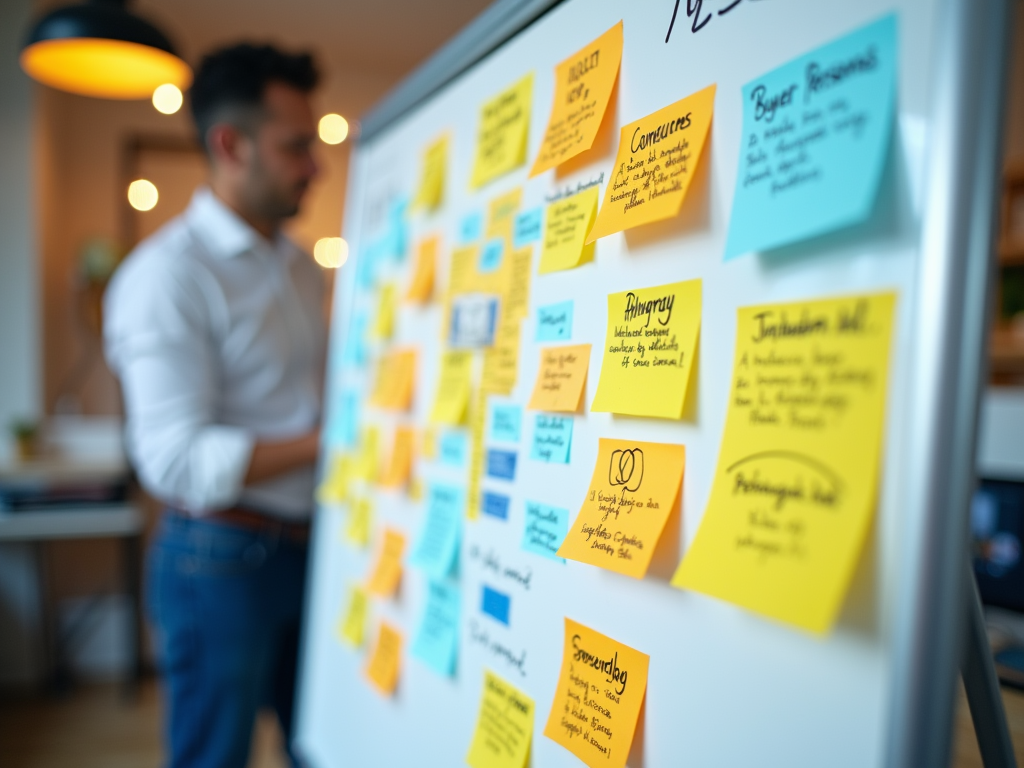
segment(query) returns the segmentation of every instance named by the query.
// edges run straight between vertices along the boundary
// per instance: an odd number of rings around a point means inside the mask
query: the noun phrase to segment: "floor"
[[[104,685],[81,687],[65,699],[0,700],[0,767],[12,768],[158,768],[161,764],[159,695],[155,683],[148,682],[134,703],[127,703],[116,686]],[[258,724],[250,768],[285,768],[280,746],[280,734],[275,722],[267,716]],[[954,768],[983,768],[962,691],[954,736]],[[1019,765],[1024,765],[1024,693],[1004,689],[1004,697]]]

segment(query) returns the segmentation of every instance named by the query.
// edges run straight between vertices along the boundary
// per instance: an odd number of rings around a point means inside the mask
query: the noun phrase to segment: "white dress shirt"
[[[196,192],[187,210],[138,246],[117,270],[105,295],[104,337],[107,360],[121,382],[126,412],[126,445],[144,488],[160,500],[197,516],[236,504],[287,519],[304,519],[313,507],[314,467],[303,468],[255,485],[243,485],[256,440],[284,440],[302,435],[319,425],[325,345],[322,274],[312,260],[281,235],[271,244],[205,188]]]

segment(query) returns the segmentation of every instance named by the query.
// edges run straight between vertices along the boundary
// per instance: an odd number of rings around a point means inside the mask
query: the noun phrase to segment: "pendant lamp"
[[[35,80],[58,89],[82,95],[112,99],[148,99],[159,85],[170,83],[185,91],[192,81],[192,70],[176,53],[169,40],[159,29],[127,10],[127,0],[89,0],[85,3],[58,8],[39,19],[32,28],[19,58],[23,70]]]

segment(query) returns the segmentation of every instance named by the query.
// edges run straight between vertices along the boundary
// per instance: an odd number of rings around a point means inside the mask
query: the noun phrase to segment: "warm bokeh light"
[[[115,99],[133,99],[150,98],[156,87],[164,83],[170,83],[185,89],[192,81],[192,72],[186,63],[174,55],[149,46],[117,40],[97,38],[68,38],[37,42],[25,48],[21,55],[21,65],[25,72],[38,81],[55,88],[83,95]]]
[[[319,135],[321,140],[328,144],[336,145],[342,143],[349,136],[349,125],[347,120],[340,115],[335,113],[330,113],[322,117],[319,122]]]
[[[176,113],[181,107],[183,103],[183,95],[180,89],[176,85],[169,83],[164,83],[155,89],[152,96],[152,103],[157,110],[163,114],[168,115]]]
[[[332,269],[340,267],[346,262],[348,255],[348,244],[342,237],[327,237],[318,239],[313,248],[314,260],[323,267]]]
[[[134,181],[129,185],[128,192],[128,199],[131,206],[137,210],[142,211],[148,211],[154,208],[158,202],[159,196],[157,188],[151,181],[144,179],[139,179]]]

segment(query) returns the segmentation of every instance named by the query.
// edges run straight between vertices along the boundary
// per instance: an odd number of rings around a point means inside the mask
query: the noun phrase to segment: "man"
[[[325,334],[321,312],[324,285],[316,265],[279,233],[282,223],[294,215],[317,169],[311,152],[317,131],[309,99],[318,77],[310,55],[288,55],[268,46],[239,45],[210,55],[201,63],[190,93],[193,117],[209,162],[209,187],[196,192],[187,210],[135,249],[117,272],[106,295],[104,336],[108,361],[121,381],[126,411],[128,449],[144,488],[167,505],[147,563],[147,598],[166,681],[169,765],[193,768],[245,767],[256,711],[267,703],[275,708],[289,743],[308,533],[318,441]]]

